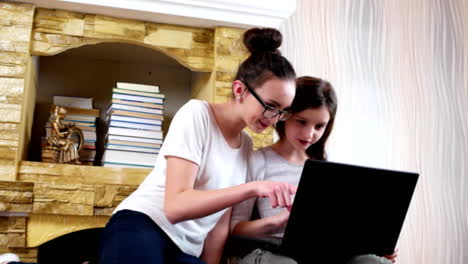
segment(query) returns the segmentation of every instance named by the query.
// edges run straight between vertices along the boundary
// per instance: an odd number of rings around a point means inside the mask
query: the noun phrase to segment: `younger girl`
[[[249,181],[275,181],[288,183],[294,185],[298,184],[306,159],[327,160],[327,155],[325,149],[326,142],[333,128],[337,107],[337,97],[330,83],[317,78],[305,76],[297,79],[297,86],[296,95],[290,109],[291,117],[285,121],[281,121],[276,124],[276,130],[279,136],[279,141],[270,146],[260,149],[253,153]],[[281,239],[290,214],[289,210],[280,208],[272,208],[267,198],[252,198],[234,206],[231,225],[232,234],[251,237],[262,237],[277,240]],[[257,250],[244,259],[242,263],[249,263],[250,258],[257,259],[255,263],[264,263],[258,261],[257,253],[268,258],[270,263],[276,258],[270,254]],[[295,263],[294,261],[277,255],[276,259],[277,263]],[[381,259],[374,256],[359,256],[359,260],[365,259],[375,261]],[[250,220],[255,206],[258,210],[259,219]],[[372,263],[385,263],[383,262],[368,262]]]

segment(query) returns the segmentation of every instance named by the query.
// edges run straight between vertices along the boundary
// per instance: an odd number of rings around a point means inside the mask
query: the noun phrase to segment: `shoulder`
[[[208,102],[200,100],[195,99],[191,99],[180,108],[178,112],[186,113],[190,113],[194,114],[199,113],[207,113],[209,109],[209,107]]]

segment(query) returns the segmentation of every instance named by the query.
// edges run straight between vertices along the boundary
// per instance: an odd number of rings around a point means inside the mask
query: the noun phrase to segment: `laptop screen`
[[[380,256],[392,254],[397,242],[419,175],[415,173],[378,169],[338,163],[308,160],[305,164],[281,247],[281,253],[295,259],[300,263],[328,263],[346,263],[352,256],[364,254],[375,254]]]

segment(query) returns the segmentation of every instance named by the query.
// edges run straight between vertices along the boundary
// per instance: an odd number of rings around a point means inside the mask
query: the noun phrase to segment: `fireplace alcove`
[[[116,205],[132,192],[145,177],[150,170],[46,163],[34,160],[34,141],[37,137],[37,129],[41,124],[39,113],[43,113],[44,96],[57,90],[67,92],[69,96],[94,96],[79,87],[90,85],[89,75],[79,73],[67,74],[63,84],[50,80],[58,80],[65,76],[54,76],[53,72],[42,72],[55,67],[61,70],[86,65],[86,61],[93,61],[97,64],[105,62],[111,68],[118,64],[135,64],[143,69],[127,76],[127,81],[161,85],[162,92],[166,94],[168,114],[167,119],[188,99],[195,98],[217,103],[227,101],[231,93],[230,86],[238,65],[246,57],[246,50],[242,47],[241,37],[244,30],[224,27],[200,28],[153,23],[105,16],[39,8],[26,4],[12,4],[7,7],[0,4],[1,11],[12,14],[7,16],[12,22],[0,26],[7,27],[11,44],[10,59],[12,67],[10,71],[2,71],[12,76],[0,77],[0,90],[6,95],[1,98],[0,126],[0,190],[3,194],[0,198],[0,252],[13,252],[19,254],[23,261],[36,261],[38,257],[38,248],[50,241],[78,231],[104,227]],[[163,85],[164,80],[154,77],[164,73],[164,68],[178,68],[177,73],[166,78],[171,80],[177,75],[186,75],[180,80],[179,88],[170,89],[170,84]],[[114,82],[126,80],[111,79],[105,69],[100,78],[90,78],[105,93],[110,92]],[[272,142],[272,129],[261,135],[253,135],[255,146],[259,147]],[[138,52],[153,55],[167,61],[155,70],[156,62],[138,60]],[[101,57],[98,63],[96,57],[104,56],[102,49],[119,51],[120,62]],[[105,108],[106,95],[96,101],[98,108]],[[77,84],[75,88],[61,90],[63,85],[71,87]],[[76,83],[72,82],[76,75]]]

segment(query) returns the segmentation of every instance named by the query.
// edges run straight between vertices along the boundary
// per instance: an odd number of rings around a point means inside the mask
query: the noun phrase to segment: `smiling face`
[[[285,138],[290,145],[294,148],[298,150],[304,151],[310,146],[316,143],[322,136],[330,119],[330,113],[326,107],[323,106],[318,108],[309,108],[298,113],[293,114],[285,123]]]
[[[275,77],[273,77],[266,81],[259,87],[254,87],[256,93],[266,105],[281,110],[291,105],[295,94],[295,82],[291,80],[281,80]],[[244,122],[248,128],[257,133],[261,133],[269,126],[275,124],[278,120],[278,116],[270,118],[266,118],[263,114],[265,109],[261,104],[248,90],[243,93],[243,104],[242,109]]]

